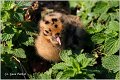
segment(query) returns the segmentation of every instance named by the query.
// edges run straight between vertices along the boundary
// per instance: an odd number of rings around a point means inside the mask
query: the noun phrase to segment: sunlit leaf
[[[118,38],[112,38],[108,39],[105,43],[104,51],[107,55],[111,55],[114,54],[119,50],[120,46],[120,39]]]
[[[116,75],[115,80],[120,80],[120,71],[118,71]]]
[[[92,41],[97,44],[99,44],[103,42],[104,40],[105,42],[106,36],[104,33],[97,33],[91,37]]]
[[[112,71],[117,72],[119,69],[119,56],[115,55],[110,55],[112,56],[106,56],[102,58],[102,63],[103,67],[107,68],[105,69],[114,70]]]
[[[17,48],[19,49],[15,49],[13,54],[18,57],[21,58],[26,58],[26,56],[25,51],[21,48]]]

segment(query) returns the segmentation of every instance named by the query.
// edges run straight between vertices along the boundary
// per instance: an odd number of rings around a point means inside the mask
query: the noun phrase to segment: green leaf
[[[109,13],[111,21],[118,20],[119,22],[119,10],[117,13],[117,11],[114,13]]]
[[[107,12],[107,11],[109,8],[109,6],[107,2],[102,1],[98,1],[96,4],[95,8],[94,9],[94,13],[103,13]]]
[[[83,59],[81,62],[82,68],[84,68],[88,66],[92,59],[90,58],[87,59],[88,58]]]
[[[28,37],[28,40],[25,42],[23,42],[24,45],[29,46],[29,45],[33,46],[34,44],[33,45],[34,41],[34,38],[32,37]]]
[[[5,41],[9,40],[13,38],[14,34],[10,34],[4,33],[2,35],[2,40]]]
[[[94,26],[96,30],[96,33],[102,31],[105,27],[105,26],[98,23]]]
[[[64,70],[62,77],[61,75],[61,79],[69,79],[70,77],[74,77],[75,74],[73,70],[66,70],[65,72]]]
[[[13,53],[12,46],[13,48],[12,40],[8,41],[7,40],[6,44],[2,44],[2,54],[8,53],[6,54],[12,54]],[[6,45],[6,46],[5,47],[5,45]]]
[[[16,13],[15,11],[14,15],[14,19],[17,21],[23,21],[24,20],[23,15],[22,13]]]
[[[71,0],[69,1],[70,7],[76,7],[78,3],[76,2],[78,1],[73,1]]]
[[[96,26],[92,26],[88,27],[87,31],[91,34],[94,34],[99,32],[103,30],[104,29],[104,25],[98,24],[94,25]]]
[[[42,80],[43,79],[51,79],[52,69],[49,69],[49,70],[44,73],[45,74],[40,74]]]
[[[102,13],[98,20],[99,21],[106,21],[108,19],[109,15],[107,13],[103,13],[103,15]]]
[[[93,34],[96,33],[96,29],[93,27],[88,27],[87,31],[89,34]]]
[[[4,3],[2,5],[2,10],[8,10],[13,9],[15,5],[14,1],[10,0],[12,1],[4,1]]]
[[[77,72],[81,71],[80,70],[80,66],[77,60],[73,58],[72,57],[72,61],[73,69]]]
[[[12,42],[12,40],[6,42],[9,49],[11,49],[13,45]]]
[[[85,58],[85,54],[81,54],[76,57],[76,58],[79,63]]]
[[[64,62],[65,60],[65,62],[70,60],[69,55],[73,54],[72,53],[72,51],[70,50],[64,50],[60,53],[60,57]]]
[[[118,36],[120,34],[118,32],[120,31],[115,31],[115,29],[111,29],[108,27],[104,32],[108,37],[109,38],[113,38]]]
[[[42,73],[37,72],[39,73],[34,73],[31,75],[29,75],[29,78],[32,79],[41,79],[40,73],[41,75]]]
[[[119,69],[119,56],[115,55],[110,55],[112,56],[106,56],[102,58],[102,66],[107,69],[115,71],[114,72],[114,73],[118,71]]]
[[[79,67],[84,68],[88,66],[94,66],[92,65],[96,63],[94,58],[93,58],[89,56],[88,58],[87,54],[81,54],[76,57],[77,61],[82,65]]]
[[[19,17],[19,21],[24,21],[24,18],[22,13],[17,13]]]
[[[55,64],[52,68],[52,69],[65,70],[67,68],[66,63],[60,62],[62,63]]]
[[[104,33],[97,33],[91,37],[92,41],[97,44],[99,44],[103,42],[104,40],[105,42],[106,36]]]
[[[26,58],[26,56],[25,51],[21,48],[17,48],[19,49],[15,49],[13,54],[17,57],[22,58]]]
[[[119,31],[119,23],[116,21],[111,21],[110,20],[109,25],[107,28],[108,30],[113,31]]]
[[[17,1],[16,5],[20,7],[22,7],[25,6],[23,7],[30,6],[31,6],[32,2],[33,1],[19,1],[21,0]]]
[[[119,50],[120,46],[120,38],[111,38],[106,41],[104,47],[105,45],[104,49],[104,53],[108,54],[106,55],[110,55],[114,54]]]
[[[63,73],[61,70],[60,72],[58,72],[57,76],[56,74],[56,79],[60,79],[62,77]]]
[[[6,11],[3,12],[2,10],[1,15],[2,22],[5,22],[10,19],[10,14]]]
[[[110,8],[111,7],[115,7],[119,6],[119,1],[115,0],[117,1],[110,0],[112,1],[109,1]]]
[[[115,80],[120,80],[120,71],[118,71],[116,75]]]

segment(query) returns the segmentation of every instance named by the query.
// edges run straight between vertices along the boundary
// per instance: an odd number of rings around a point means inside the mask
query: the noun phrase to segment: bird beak
[[[59,44],[60,46],[61,44],[61,42],[60,37],[57,37],[56,40]]]

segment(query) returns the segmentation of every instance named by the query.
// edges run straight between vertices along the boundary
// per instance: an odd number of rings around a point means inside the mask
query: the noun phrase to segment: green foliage
[[[115,80],[119,80],[120,78],[120,71],[118,71],[116,75]]]
[[[110,55],[112,56],[106,56],[102,58],[102,63],[103,67],[107,68],[105,69],[113,70],[115,72],[119,71],[119,63],[118,65],[119,61],[119,56],[115,55]]]
[[[13,52],[11,53],[22,58],[23,56],[24,55],[24,59],[25,57],[25,52],[21,45],[27,45],[25,46],[33,45],[34,40],[33,36],[36,34],[32,32],[30,28],[29,31],[25,25],[30,25],[32,24],[29,22],[25,22],[23,16],[24,16],[24,12],[26,12],[21,8],[20,7],[20,6],[13,1],[3,1],[1,12],[2,26],[2,44],[3,50],[2,54],[3,53],[7,52],[9,54],[10,52],[9,51]],[[16,53],[18,53],[18,54],[14,54]],[[24,54],[22,55],[20,55],[20,54]],[[32,26],[28,26],[30,27]],[[19,3],[20,5],[20,2]],[[21,25],[18,25],[19,24]]]
[[[57,64],[53,65],[51,69],[43,74],[38,74],[40,73],[36,74],[36,72],[33,77],[34,79],[36,75],[40,76],[42,77],[39,77],[41,79],[47,79],[45,78],[52,79],[71,79],[69,78],[73,79],[77,78],[81,79],[86,78],[94,78],[94,76],[95,74],[91,72],[90,71],[87,67],[90,66],[92,66],[96,63],[94,57],[92,56],[88,56],[90,55],[83,53],[82,55],[82,53],[78,55],[73,56],[71,50],[65,50],[61,52],[61,59],[64,61],[60,63],[55,63]],[[57,76],[52,76],[55,75]],[[38,79],[38,76],[37,78]]]
[[[15,56],[22,58],[26,58],[25,51],[21,48],[17,48],[19,49],[15,49],[13,53]]]
[[[116,73],[115,79],[118,80],[120,79],[119,76],[120,69],[119,68],[119,56],[117,55],[112,55],[110,56],[106,56],[102,58],[102,66],[107,69],[111,71],[113,71],[113,73]]]
[[[110,55],[114,54],[118,51],[120,46],[120,41],[118,37],[118,39],[116,38],[112,38],[108,39],[105,43],[105,45],[104,50],[106,54],[107,52],[107,55]]]
[[[29,29],[25,26],[23,25],[27,24],[26,25],[30,24],[28,25],[34,24],[30,22],[25,22],[24,20],[24,16],[25,12],[21,7],[20,5],[16,4],[17,3],[13,0],[9,1],[3,1],[5,0],[1,1],[2,8],[1,9],[1,24],[2,22],[1,26],[2,30],[1,29],[2,35],[2,41],[0,45],[2,47],[1,54],[2,54],[1,56],[1,60],[4,65],[2,67],[2,72],[5,73],[14,72],[12,73],[17,72],[15,73],[22,71],[22,70],[17,62],[19,62],[18,58],[24,58],[26,61],[26,57],[25,48],[26,46],[30,46],[34,44],[34,40],[33,36],[35,35],[35,32],[31,31],[33,30],[29,28]],[[2,73],[2,78],[7,78],[4,73],[3,75]],[[9,78],[17,78],[15,77],[9,76]],[[13,58],[14,56],[16,60],[13,60]],[[18,0],[19,4],[21,3]],[[21,36],[25,36],[26,37],[21,37]],[[8,68],[6,71],[5,68]],[[31,27],[33,26],[28,26]],[[7,59],[4,58],[9,58]],[[28,34],[27,32],[28,30]]]
[[[99,54],[96,56],[103,55],[105,56],[103,57],[102,58],[102,67],[106,68],[108,71],[109,73],[111,69],[112,77],[114,74],[113,75],[112,70],[116,75],[116,80],[118,77],[119,65],[118,52],[120,48],[120,44],[119,31],[119,2],[117,1],[79,1],[79,4],[78,4],[81,8],[81,9],[77,14],[79,17],[80,15],[81,20],[84,21],[83,23],[86,28],[87,32],[91,34],[91,39],[94,43],[95,47],[93,51],[94,54]],[[104,75],[101,70],[101,76],[102,74]],[[118,55],[113,55],[116,54]],[[94,51],[95,49],[95,53]],[[109,75],[110,77],[110,74]],[[114,77],[115,79],[115,76]]]
[[[101,45],[105,47],[101,47],[102,52],[100,53],[103,53],[105,55],[110,55],[114,54],[118,51],[120,47],[119,34],[118,35],[119,29],[119,18],[118,20],[119,14],[119,2],[117,1],[80,1],[78,5],[82,8],[83,8],[83,10],[78,12],[77,15],[80,16],[82,21],[84,21],[84,24],[88,32],[89,33],[90,33],[92,37],[91,38],[93,42],[97,45]],[[83,4],[82,6],[80,5]],[[92,7],[89,7],[90,6]]]

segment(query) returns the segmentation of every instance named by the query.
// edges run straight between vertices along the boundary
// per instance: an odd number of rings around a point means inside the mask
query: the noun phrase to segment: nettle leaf
[[[85,54],[81,54],[76,57],[76,58],[79,63],[85,58]]]
[[[120,80],[120,71],[118,71],[116,75],[115,80]]]
[[[23,15],[24,14],[15,12],[14,15],[14,17],[13,18],[17,21],[23,21],[24,19]]]
[[[106,55],[110,55],[114,54],[119,50],[120,46],[120,38],[110,38],[105,42],[104,49],[104,53],[108,54]]]
[[[88,66],[92,59],[89,58],[89,59],[86,58],[81,61],[82,68],[84,68]]]
[[[6,42],[6,46],[5,47],[3,43],[2,46],[2,54],[5,54],[7,51],[8,54],[12,54],[13,53],[12,48],[13,47],[12,40]]]
[[[2,10],[8,10],[12,9],[15,5],[14,1],[4,1],[2,5]]]
[[[115,31],[107,29],[103,32],[107,35],[108,38],[113,38],[118,36],[119,35],[118,31]]]
[[[6,11],[3,12],[2,10],[1,15],[2,22],[6,22],[9,18],[10,20],[10,14]]]
[[[66,70],[63,72],[63,76],[62,74],[61,79],[68,79],[72,77],[74,77],[75,74],[73,70]]]
[[[110,21],[108,26],[107,27],[108,30],[113,31],[119,31],[119,25],[118,21]]]
[[[87,31],[91,34],[93,34],[97,33],[101,31],[105,28],[104,25],[98,24],[94,25],[96,26],[88,27]]]
[[[115,7],[119,6],[119,1],[115,0],[117,1],[111,1],[113,0],[109,1],[108,2],[110,6],[111,7]]]
[[[13,45],[12,42],[12,40],[8,41],[6,43],[9,49],[11,49]]]
[[[81,68],[84,68],[88,66],[94,66],[92,65],[96,63],[94,58],[90,57],[86,57],[88,56],[85,54],[81,54],[76,57],[77,61],[81,64]]]
[[[5,41],[9,40],[13,38],[14,34],[10,34],[4,33],[2,35],[2,40]]]
[[[110,55],[112,56],[106,56],[102,58],[102,66],[107,69],[112,70],[115,72],[117,72],[119,69],[119,56],[115,55]]]
[[[103,42],[106,38],[106,35],[103,33],[97,33],[91,37],[92,41],[97,44],[99,44]]]
[[[105,13],[101,14],[101,15],[98,20],[99,21],[104,21],[102,20],[106,21],[108,19],[109,15],[106,13]]]
[[[15,34],[11,34],[3,33],[2,36],[2,40],[5,41],[12,39],[12,38],[14,35]]]
[[[67,68],[66,63],[61,62],[61,63],[56,64],[51,68],[54,69],[63,70]]]
[[[95,74],[91,73],[88,73],[86,74],[87,76],[88,77],[92,79],[94,79]]]
[[[25,42],[23,42],[24,45],[29,46],[29,45],[33,46],[34,44],[33,45],[34,41],[34,38],[32,37],[28,37],[28,40]]]
[[[78,1],[69,1],[70,5],[70,7],[76,7],[78,3],[76,2]]]
[[[40,73],[41,74],[43,73],[37,72],[39,73],[34,73],[31,75],[29,75],[30,79],[41,79]]]
[[[49,70],[44,73],[45,74],[40,74],[42,80],[43,79],[51,79],[52,69],[49,69]],[[37,77],[37,79],[38,79],[38,78]]]
[[[119,22],[119,12],[116,11],[115,13],[109,13],[111,21],[118,20]]]
[[[72,64],[73,68],[76,72],[76,73],[80,71],[80,66],[77,60],[73,58],[72,59]]]
[[[105,28],[103,24],[102,26],[100,23],[98,23],[94,26],[96,30],[96,33],[101,31]]]
[[[96,4],[95,8],[94,9],[94,13],[105,13],[109,8],[109,6],[107,2],[102,1],[98,1]]]
[[[22,58],[26,58],[26,56],[25,51],[21,48],[17,48],[19,49],[15,49],[13,54],[17,57]]]
[[[92,27],[88,27],[87,32],[90,34],[94,34],[96,30],[94,30],[96,29]]]
[[[65,62],[70,60],[69,55],[73,54],[72,53],[72,51],[70,50],[64,50],[60,53],[60,57],[64,62],[65,60]]]
[[[32,2],[33,1],[16,1],[16,5],[20,7],[22,7],[31,6]]]
[[[103,32],[109,36],[107,37],[112,37],[110,38],[118,36],[119,28],[119,23],[116,21],[110,21],[108,26],[106,26],[107,29]]]
[[[53,79],[51,77],[52,71],[51,67],[49,70],[43,73],[38,73],[40,72],[36,73],[32,73],[34,74],[29,76],[31,80],[32,79]]]
[[[60,79],[62,77],[63,73],[61,70],[60,72],[58,72],[57,76],[56,74],[56,79]]]
[[[4,28],[4,32],[2,36],[2,40],[5,41],[12,39],[14,35],[14,29],[13,31],[12,27],[5,26],[7,27]]]
[[[18,18],[18,21],[24,21],[24,18],[23,13],[16,13],[17,16],[15,17]]]

